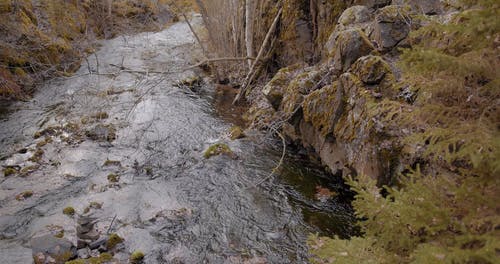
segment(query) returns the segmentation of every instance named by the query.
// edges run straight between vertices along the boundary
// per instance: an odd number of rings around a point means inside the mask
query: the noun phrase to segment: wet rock
[[[97,125],[91,129],[87,130],[85,133],[86,136],[91,139],[97,141],[106,141],[110,142],[116,139],[116,130],[113,125],[109,124],[103,125],[104,124],[99,124]]]
[[[370,8],[380,8],[385,6],[391,4],[391,0],[355,0],[354,3],[354,4],[359,5],[364,5]]]
[[[360,58],[355,63],[352,68],[352,72],[357,75],[360,80],[364,83],[370,85],[379,84],[382,80],[387,74],[391,74],[391,70],[390,67],[381,57],[377,56],[368,55]]]
[[[86,248],[82,248],[78,250],[77,249],[77,254],[78,258],[82,259],[86,259],[90,257],[90,252],[89,248],[88,248],[84,247]]]
[[[230,130],[230,139],[232,140],[241,139],[239,138],[244,138],[245,136],[244,132],[242,128],[238,126],[233,126]]]
[[[106,236],[104,236],[88,244],[88,247],[93,250],[105,245],[109,238]]]
[[[442,11],[442,5],[440,0],[417,0],[419,1],[411,0],[393,0],[391,5],[409,5],[411,8],[412,12],[419,14],[431,15],[440,14]]]
[[[219,155],[225,155],[235,159],[237,158],[236,154],[231,150],[227,144],[221,143],[216,143],[218,144],[211,145],[203,154],[206,159],[208,159],[211,157]]]
[[[375,48],[362,30],[358,29],[348,29],[338,33],[334,32],[330,37],[326,45],[326,48],[330,56],[334,68],[339,71],[343,72],[347,71],[352,64],[360,57],[370,54]]]
[[[378,50],[387,51],[393,48],[401,41],[407,37],[410,30],[411,19],[407,8],[400,6],[390,5],[378,10],[376,14],[371,39],[377,44]]]
[[[68,260],[72,259],[77,256],[77,251],[75,246],[69,240],[62,238],[56,238],[51,235],[46,235],[44,236],[32,238],[30,242],[33,256],[35,263],[63,263]]]

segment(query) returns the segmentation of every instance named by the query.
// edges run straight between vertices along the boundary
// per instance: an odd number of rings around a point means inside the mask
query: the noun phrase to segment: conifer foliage
[[[402,137],[403,144],[422,149],[420,163],[398,177],[398,185],[378,187],[373,179],[362,175],[346,178],[348,183],[357,194],[353,203],[364,235],[347,240],[311,236],[309,244],[314,255],[313,263],[498,263],[500,248],[500,208],[498,203],[500,174],[500,71],[499,45],[500,41],[500,2],[493,0],[461,0],[461,9],[449,22],[431,21],[410,35],[412,47],[402,51],[400,66],[403,70],[403,83],[417,95],[413,102],[403,104],[396,101],[382,102],[380,113],[386,110],[386,121],[405,127],[411,132]],[[397,116],[389,113],[394,109],[402,107],[409,111],[399,111]]]

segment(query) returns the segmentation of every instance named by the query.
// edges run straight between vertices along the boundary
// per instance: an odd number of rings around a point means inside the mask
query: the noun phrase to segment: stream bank
[[[112,261],[126,264],[134,251],[144,252],[144,263],[306,263],[309,257],[306,240],[310,233],[347,237],[353,233],[353,217],[349,202],[342,198],[345,188],[341,182],[332,181],[324,171],[301,156],[291,155],[286,159],[281,173],[257,186],[253,186],[267,176],[280,160],[281,146],[275,140],[255,131],[246,131],[247,138],[231,141],[227,134],[231,126],[217,110],[217,91],[208,80],[195,91],[176,87],[177,82],[197,75],[193,70],[185,70],[200,53],[186,23],[179,22],[160,32],[126,36],[104,41],[95,56],[89,56],[89,66],[81,67],[73,76],[45,82],[30,101],[12,103],[2,116],[0,129],[2,152],[1,164],[5,170],[0,181],[0,253],[5,263],[28,263],[32,261],[33,237],[59,236],[77,245],[84,233],[92,244],[102,238],[109,240],[116,234],[124,240],[115,247],[108,244],[103,252],[112,253]],[[221,155],[205,158],[204,150],[217,143],[225,143],[236,156]],[[86,257],[104,257],[98,249],[90,250],[91,245],[83,245],[81,250],[88,248]],[[95,219],[95,224],[82,223],[83,219]],[[201,19],[195,16],[193,23],[199,25]],[[84,232],[81,228],[89,226],[94,230]],[[97,70],[95,58],[100,58]],[[170,74],[156,74],[151,72],[166,72]],[[323,196],[315,196],[319,189]]]

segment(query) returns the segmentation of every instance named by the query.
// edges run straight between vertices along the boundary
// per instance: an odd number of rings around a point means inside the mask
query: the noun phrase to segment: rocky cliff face
[[[380,185],[390,183],[393,175],[411,165],[417,158],[416,151],[404,146],[398,138],[407,132],[384,121],[387,113],[384,109],[391,104],[402,104],[401,111],[404,111],[404,106],[413,94],[399,86],[400,71],[397,66],[400,47],[409,47],[408,36],[411,30],[418,28],[417,15],[443,15],[444,6],[438,1],[345,1],[333,8],[331,1],[311,1],[310,12],[314,9],[312,34],[316,37],[310,46],[321,46],[321,51],[316,53],[320,61],[309,66],[307,59],[290,59],[295,53],[287,46],[282,47],[288,55],[286,61],[292,61],[298,64],[280,69],[268,84],[263,87],[263,96],[255,95],[254,108],[250,109],[248,117],[256,126],[285,121],[281,127],[290,140],[315,151],[335,175],[363,174],[377,180]],[[335,26],[327,26],[325,18],[339,17]]]

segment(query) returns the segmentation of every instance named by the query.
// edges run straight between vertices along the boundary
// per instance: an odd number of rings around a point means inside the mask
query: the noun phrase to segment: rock
[[[87,130],[85,133],[86,136],[91,139],[97,141],[106,141],[110,142],[116,139],[116,129],[110,124],[105,125],[101,124],[97,125],[91,129]]]
[[[434,15],[442,13],[442,5],[440,0],[417,0],[419,1],[411,0],[393,0],[391,5],[409,5],[411,8],[412,12],[416,13],[417,14]]]
[[[321,135],[325,136],[333,132],[336,123],[342,114],[344,105],[343,98],[343,91],[338,86],[338,82],[334,82],[333,84],[311,93],[304,99],[303,108],[303,113],[305,121],[310,122],[313,126],[315,128],[320,131]]]
[[[90,252],[89,248],[85,248],[87,247],[83,248],[82,248],[77,251],[77,254],[78,258],[82,259],[86,259],[90,257]]]
[[[244,132],[242,128],[238,126],[232,126],[230,130],[230,136],[231,140],[235,140],[237,139],[244,138],[245,136]]]
[[[352,72],[357,75],[360,80],[364,83],[370,85],[379,84],[386,75],[387,74],[392,74],[390,67],[381,57],[369,55],[359,58],[352,67]]]
[[[88,244],[92,241],[88,240],[77,238],[77,249],[81,249],[87,247],[88,245]]]
[[[370,54],[375,48],[362,30],[358,29],[348,29],[338,33],[334,32],[330,37],[326,45],[327,50],[331,59],[331,62],[336,70],[343,72],[347,71],[352,64],[360,57]]]
[[[294,76],[295,66],[290,66],[292,67],[288,67],[280,69],[271,80],[264,87],[262,91],[264,95],[269,102],[275,110],[278,110],[281,103],[283,99],[284,94],[284,90],[288,85],[290,81]]]
[[[320,88],[316,86],[322,81],[322,80],[325,75],[328,74],[328,70],[326,68],[320,69],[313,67],[306,68],[292,80],[286,88],[283,100],[281,107],[286,117],[290,118],[297,113],[303,100],[303,98],[315,89]]]
[[[367,22],[371,19],[371,13],[369,9],[365,6],[357,5],[358,6],[353,6],[346,9],[339,18],[338,23],[339,25],[346,26]]]
[[[377,45],[378,50],[383,51],[387,51],[393,48],[401,41],[407,37],[410,30],[410,24],[411,20],[406,7],[391,5],[378,10],[377,10],[373,27],[373,31],[371,38]]]
[[[106,236],[104,236],[88,244],[88,247],[93,250],[99,248],[101,246],[106,244],[109,238]]]
[[[32,250],[32,254],[35,261],[41,260],[43,258],[45,262],[34,262],[37,263],[48,263],[50,259],[48,258],[52,258],[58,263],[62,263],[75,257],[76,257],[77,253],[76,247],[69,240],[62,238],[57,238],[52,235],[46,235],[44,236],[32,238],[30,243]]]
[[[99,234],[96,230],[92,230],[83,234],[79,234],[78,237],[79,238],[81,239],[93,241],[98,239],[100,235]]]
[[[380,8],[385,6],[391,4],[391,0],[355,0],[354,3],[354,4],[359,5],[364,5],[370,8],[377,9],[375,8]]]

